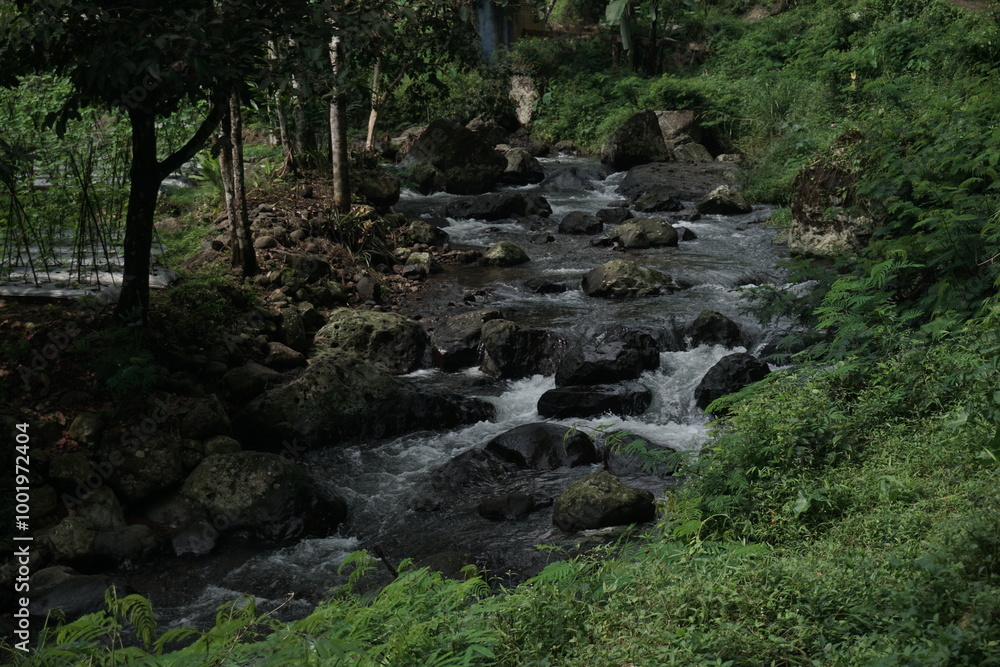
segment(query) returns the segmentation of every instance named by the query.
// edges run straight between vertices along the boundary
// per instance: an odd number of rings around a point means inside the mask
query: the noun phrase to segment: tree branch
[[[197,153],[203,147],[214,132],[228,109],[228,94],[216,90],[211,97],[212,107],[199,128],[189,141],[179,149],[158,163],[160,180],[164,179],[194,157]]]

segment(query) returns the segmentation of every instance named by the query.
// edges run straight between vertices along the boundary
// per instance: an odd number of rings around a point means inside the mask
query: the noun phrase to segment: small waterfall
[[[477,9],[477,26],[481,44],[481,53],[484,61],[491,64],[495,63],[495,54],[498,48],[510,46],[510,22],[504,8],[498,6],[491,0],[481,0]]]

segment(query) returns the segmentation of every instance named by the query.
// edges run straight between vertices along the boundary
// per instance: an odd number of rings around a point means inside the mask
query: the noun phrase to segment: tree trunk
[[[306,116],[301,85],[295,76],[292,74],[291,81],[293,96],[294,142],[295,153],[299,159],[303,159],[306,154]]]
[[[330,57],[333,80],[333,88],[330,101],[330,124],[333,191],[333,201],[335,208],[343,212],[350,211],[351,201],[348,168],[348,155],[345,98],[340,81],[343,59],[343,46],[340,36],[333,36],[330,45]]]
[[[273,95],[275,114],[279,132],[279,141],[282,148],[283,158],[283,165],[280,172],[284,174],[290,173],[296,175],[298,171],[294,152],[289,131],[288,120],[280,90],[276,90]],[[269,52],[271,61],[277,63],[280,57],[276,40],[271,40],[269,44]]]
[[[375,63],[373,73],[371,93],[371,108],[369,118],[365,147],[366,152],[370,153],[374,152],[375,133],[375,129],[379,112],[382,105],[382,101],[379,94],[379,82],[381,71],[381,57],[378,57]]]
[[[243,278],[258,274],[258,265],[252,238],[252,234],[245,193],[245,168],[243,156],[243,126],[241,104],[238,93],[234,92],[230,97],[230,112],[228,116],[230,123],[230,149],[233,198],[235,202],[236,216],[230,218],[233,231],[232,235],[234,243],[231,244],[232,266],[241,268]]]
[[[149,307],[149,279],[153,222],[158,191],[163,178],[158,167],[155,116],[138,107],[129,112],[132,135],[132,153],[130,171],[130,188],[125,230],[124,249],[124,276],[116,313],[144,324]]]

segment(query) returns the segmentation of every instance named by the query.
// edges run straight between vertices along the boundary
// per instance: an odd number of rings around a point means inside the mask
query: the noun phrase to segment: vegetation
[[[999,97],[1000,24],[995,4],[976,15],[939,0],[798,1],[787,12],[749,22],[739,16],[749,2],[670,3],[674,34],[709,44],[713,53],[704,61],[683,60],[668,73],[646,78],[610,67],[608,51],[595,41],[529,41],[513,49],[510,68],[532,73],[543,87],[534,134],[545,140],[570,138],[593,150],[620,121],[639,108],[696,108],[718,147],[743,153],[753,167],[746,190],[759,201],[789,203],[797,175],[817,165],[840,169],[881,223],[870,246],[858,256],[840,258],[808,301],[757,293],[771,313],[800,314],[813,330],[794,366],[719,402],[727,416],[717,422],[710,451],[684,465],[687,483],[666,501],[658,527],[643,539],[556,563],[515,590],[491,591],[474,571],[461,581],[403,565],[394,581],[372,593],[359,585],[372,563],[363,553],[350,560],[355,579],[301,621],[279,622],[247,603],[220,610],[215,629],[186,636],[187,646],[170,653],[181,632],[156,637],[153,612],[140,597],[109,598],[109,611],[49,629],[34,655],[14,654],[16,664],[713,665],[1000,665],[1000,389],[997,382],[1000,316],[995,260],[1000,252]],[[405,105],[402,93],[432,79],[406,79],[386,102],[386,115],[430,112]],[[123,648],[126,628],[137,640]]]

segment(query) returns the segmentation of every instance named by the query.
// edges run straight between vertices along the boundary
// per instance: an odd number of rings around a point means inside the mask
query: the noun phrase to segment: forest
[[[342,0],[133,2],[14,0],[0,4],[0,413],[9,481],[4,492],[1,651],[13,665],[1000,665],[1000,174],[1000,3],[996,0]],[[574,487],[616,504],[615,518],[590,519],[569,494]]]

